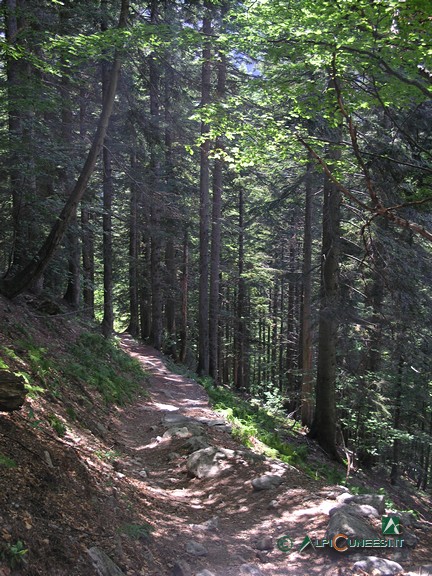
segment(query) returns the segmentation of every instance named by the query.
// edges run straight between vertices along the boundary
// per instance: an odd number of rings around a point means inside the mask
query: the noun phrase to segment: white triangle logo
[[[383,534],[395,534],[399,535],[401,532],[399,524],[395,523],[394,519],[391,516],[388,521],[383,530]]]

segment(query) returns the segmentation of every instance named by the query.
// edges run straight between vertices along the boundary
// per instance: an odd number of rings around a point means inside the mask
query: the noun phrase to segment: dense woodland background
[[[432,421],[431,337],[432,143],[432,42],[430,8],[428,0],[302,0],[133,2],[100,0],[3,0],[1,5],[0,124],[0,292],[11,299],[28,289],[55,299],[63,298],[72,308],[100,322],[104,336],[125,329],[205,376],[258,398],[268,406],[281,406],[303,423],[330,456],[352,458],[358,466],[384,465],[394,484],[406,472],[423,490],[430,486]]]

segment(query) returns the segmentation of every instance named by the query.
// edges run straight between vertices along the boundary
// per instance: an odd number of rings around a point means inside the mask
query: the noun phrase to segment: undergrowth
[[[101,334],[83,333],[71,348],[72,362],[63,362],[63,371],[70,379],[77,379],[98,390],[107,403],[114,403],[122,405],[133,397],[144,377],[146,376],[138,361],[130,357],[121,350],[116,339],[105,339]]]
[[[291,465],[305,465],[305,461],[308,451],[306,446],[294,447],[282,437],[282,432],[285,436],[291,432],[283,427],[286,423],[281,415],[272,414],[267,410],[253,403],[243,400],[233,392],[225,388],[214,386],[211,380],[207,378],[201,378],[200,381],[213,401],[214,408],[224,415],[227,420],[233,425],[232,435],[248,447],[257,447],[257,441],[262,445],[257,448],[266,456],[277,458]]]
[[[107,404],[115,403],[121,405],[131,399],[140,386],[146,375],[137,360],[131,358],[121,350],[116,339],[107,339],[97,333],[85,332],[78,337],[75,343],[71,344],[60,354],[56,354],[48,348],[41,346],[29,336],[17,341],[14,347],[1,347],[0,352],[0,367],[23,377],[28,396],[36,397],[47,392],[52,396],[61,399],[63,390],[67,387],[73,387],[76,382],[97,389]],[[58,422],[50,423],[60,436],[65,433]]]

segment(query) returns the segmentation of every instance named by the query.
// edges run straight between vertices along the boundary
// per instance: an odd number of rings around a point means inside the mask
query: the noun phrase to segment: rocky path
[[[120,475],[126,475],[140,496],[132,505],[136,516],[148,519],[152,528],[148,567],[152,567],[147,576],[289,576],[313,576],[367,574],[352,571],[353,561],[349,556],[328,549],[299,551],[299,545],[307,534],[312,538],[323,538],[329,521],[328,513],[343,492],[343,487],[327,486],[313,480],[301,471],[275,460],[261,457],[246,449],[231,437],[229,426],[210,408],[206,392],[195,381],[170,371],[157,351],[123,335],[122,348],[138,360],[150,374],[150,398],[145,398],[117,413],[111,427],[117,439],[116,448],[126,457],[119,464]],[[281,551],[276,544],[282,536],[288,536],[295,544],[290,552]]]

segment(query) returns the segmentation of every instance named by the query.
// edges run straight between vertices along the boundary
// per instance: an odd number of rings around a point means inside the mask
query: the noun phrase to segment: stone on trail
[[[190,438],[185,442],[183,446],[187,449],[189,453],[197,451],[210,446],[204,437],[199,435],[200,436],[194,436]]]
[[[252,480],[252,485],[255,491],[260,491],[272,489],[280,485],[283,481],[282,477],[275,475],[263,475],[262,477],[256,478]]]
[[[371,494],[365,494],[363,495],[358,495],[352,496],[348,498],[345,498],[344,502],[349,503],[353,502],[353,503],[361,505],[367,505],[372,506],[377,509],[379,515],[385,514],[385,498],[383,495]]]
[[[361,569],[367,573],[371,573],[377,576],[392,576],[404,571],[401,565],[393,561],[373,556],[369,556],[363,560],[359,561],[354,564],[353,569],[356,570]]]
[[[262,551],[271,550],[274,548],[273,544],[273,540],[270,536],[266,536],[261,538],[256,542],[255,547],[256,549]]]
[[[169,412],[163,416],[163,424],[169,426],[180,425],[184,425],[190,422],[190,418],[181,414],[177,412]]]
[[[350,538],[365,539],[376,539],[378,536],[370,524],[361,516],[353,510],[350,510],[351,507],[347,506],[343,506],[343,507],[335,511],[331,517],[328,525],[325,538],[331,540],[336,535],[341,533],[344,534]]]
[[[123,571],[115,564],[103,550],[97,547],[93,547],[87,550],[92,562],[98,576],[125,576]]]
[[[261,570],[257,567],[255,565],[249,564],[242,564],[240,568],[240,572],[241,576],[265,576]]]
[[[186,561],[182,560],[181,560],[177,562],[176,562],[172,569],[171,576],[192,576],[192,574],[190,566]]]
[[[213,573],[206,569],[203,570],[196,574],[196,576],[215,576],[214,573]]]
[[[340,503],[348,503],[347,501],[351,499],[353,495],[349,493],[345,492],[336,496],[336,501]]]
[[[226,421],[223,419],[214,419],[202,417],[197,419],[200,422],[210,427],[218,426],[222,426],[226,424]]]
[[[198,418],[199,423],[204,424],[209,427],[211,428],[215,428],[227,432],[231,432],[233,427],[229,424],[223,419],[200,418]]]
[[[49,468],[54,468],[54,467],[51,456],[48,450],[44,450],[44,459],[46,463]]]
[[[192,436],[192,432],[185,426],[184,427],[174,426],[174,427],[170,428],[164,432],[162,438],[189,438]]]
[[[207,447],[209,448],[204,448],[192,453],[187,460],[187,468],[189,473],[197,478],[213,478],[219,475],[224,468],[224,459],[226,462],[227,455],[225,450],[214,447]]]
[[[329,511],[329,516],[332,516],[339,511],[346,511],[349,513],[354,513],[360,516],[368,518],[379,518],[380,516],[376,508],[372,506],[364,504],[365,505],[355,504],[348,504],[344,503],[336,506]]]
[[[219,516],[215,516],[200,524],[192,524],[191,526],[192,530],[199,532],[200,531],[214,532],[218,530],[219,526]]]
[[[208,554],[208,550],[200,543],[193,540],[189,540],[186,544],[185,548],[187,553],[191,555],[196,557],[200,557],[207,556]]]

